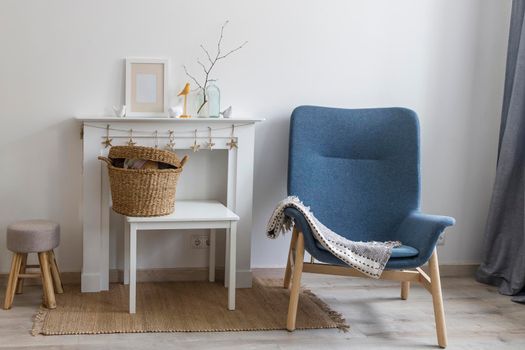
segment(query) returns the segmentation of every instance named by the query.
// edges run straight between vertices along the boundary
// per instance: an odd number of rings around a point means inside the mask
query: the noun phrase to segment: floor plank
[[[353,278],[304,274],[303,283],[332,307],[344,315],[351,327],[349,333],[333,330],[286,331],[203,333],[167,333],[55,336],[31,336],[32,317],[40,304],[42,290],[37,286],[28,286],[23,295],[16,295],[12,310],[0,310],[0,348],[79,349],[152,349],[163,348],[206,349],[278,349],[285,350],[330,348],[330,350],[354,348],[381,349],[414,349],[437,348],[431,300],[430,296],[421,286],[412,286],[408,300],[404,301],[399,298],[400,283]],[[509,298],[498,294],[496,288],[480,284],[469,278],[443,278],[443,292],[449,339],[449,349],[525,349],[525,306],[512,303]],[[266,277],[282,277],[282,271],[260,270],[255,274]],[[0,294],[0,300],[3,300],[4,290]]]

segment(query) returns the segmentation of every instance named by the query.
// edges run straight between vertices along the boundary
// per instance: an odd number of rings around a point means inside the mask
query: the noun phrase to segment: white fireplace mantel
[[[153,146],[157,142],[161,148],[168,139],[168,130],[173,130],[175,137],[175,149],[189,149],[195,139],[194,133],[197,129],[197,140],[203,149],[208,139],[208,128],[212,129],[214,149],[228,150],[227,181],[227,206],[239,216],[237,239],[237,287],[250,287],[252,279],[251,270],[251,251],[254,151],[255,123],[264,119],[218,118],[193,118],[187,119],[165,118],[127,118],[82,116],[75,118],[82,123],[83,147],[83,185],[82,208],[83,230],[83,261],[81,285],[82,292],[95,292],[109,289],[109,269],[110,195],[107,171],[96,157],[107,154],[108,149],[101,143],[106,139],[106,126],[110,125],[110,136],[113,140],[113,145],[123,145],[128,141],[130,134],[129,130],[133,129],[133,137],[140,145]],[[238,141],[238,148],[229,149],[227,144],[232,136],[232,125],[236,126],[233,137]],[[155,138],[155,129],[159,135]]]

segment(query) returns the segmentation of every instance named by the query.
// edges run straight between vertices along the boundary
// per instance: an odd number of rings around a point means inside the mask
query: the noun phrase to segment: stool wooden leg
[[[26,273],[27,257],[28,254],[26,253],[22,253],[22,258],[19,272],[20,274],[24,274]],[[16,294],[22,294],[23,292],[23,288],[24,280],[23,278],[19,278],[17,282]]]
[[[14,253],[12,260],[11,268],[9,276],[7,285],[4,305],[4,309],[7,310],[11,308],[13,302],[14,296],[16,289],[18,277],[20,269],[20,266],[22,262],[22,253]]]
[[[54,287],[55,292],[59,294],[63,294],[63,287],[60,276],[60,273],[53,250],[52,250],[48,252],[49,260]]]
[[[44,300],[47,308],[52,309],[56,308],[56,302],[54,292],[53,285],[48,256],[48,252],[39,252],[38,255],[42,276],[42,280],[44,295]]]

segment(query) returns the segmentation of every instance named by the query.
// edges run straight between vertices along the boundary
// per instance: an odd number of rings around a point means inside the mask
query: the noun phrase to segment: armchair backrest
[[[413,111],[402,108],[344,109],[309,106],[301,106],[294,110],[291,118],[289,152],[288,183],[288,194],[298,196],[306,205],[310,206],[315,216],[332,230],[353,240],[389,240],[404,218],[412,211],[419,209],[420,185],[419,146],[419,126],[417,116]]]

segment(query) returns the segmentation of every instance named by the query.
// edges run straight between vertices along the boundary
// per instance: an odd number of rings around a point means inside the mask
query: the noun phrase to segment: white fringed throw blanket
[[[295,208],[301,212],[306,219],[315,238],[325,249],[350,266],[373,278],[379,278],[384,270],[385,266],[391,255],[393,248],[401,245],[401,243],[396,241],[382,242],[355,242],[347,239],[331,230],[318,221],[308,207],[306,207],[296,196],[290,196],[278,203],[267,225],[267,236],[272,239],[277,238],[280,233],[284,233],[292,228],[293,224],[292,219],[284,215],[284,210],[289,207]]]

